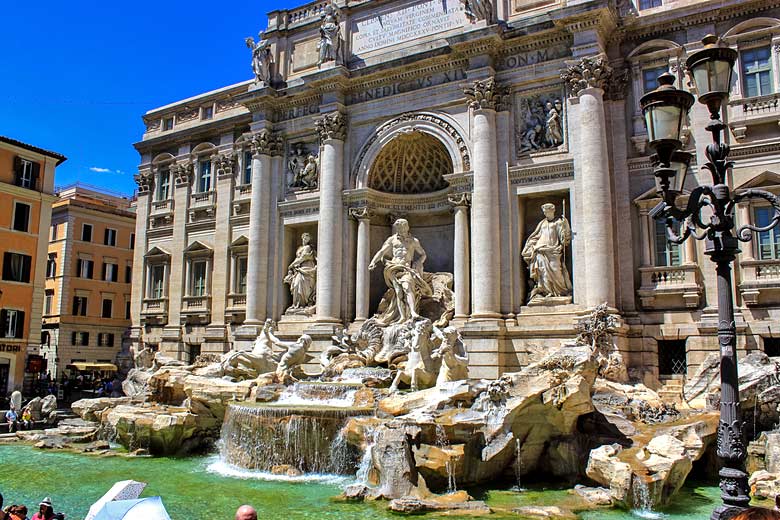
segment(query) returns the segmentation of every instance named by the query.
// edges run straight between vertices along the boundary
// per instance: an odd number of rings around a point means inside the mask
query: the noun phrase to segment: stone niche
[[[283,249],[280,253],[282,257],[281,272],[281,276],[277,282],[282,285],[281,292],[282,296],[281,300],[280,311],[284,319],[290,319],[290,315],[285,315],[285,313],[292,303],[289,286],[283,283],[282,279],[286,276],[288,267],[295,258],[297,249],[301,244],[301,235],[304,233],[309,233],[312,240],[311,244],[316,251],[318,251],[318,227],[316,223],[307,223],[303,224],[286,225],[284,228],[283,241]],[[294,320],[299,321],[306,316],[297,315]]]
[[[515,93],[514,103],[515,149],[517,158],[547,152],[555,152],[563,150],[566,142],[566,120],[564,94],[562,87],[556,87],[538,91],[538,90]]]
[[[543,204],[550,203],[555,204],[555,217],[562,215],[571,223],[571,204],[568,190],[542,193],[525,196],[520,196],[519,202],[521,222],[521,237],[518,251],[522,251],[529,236],[533,233],[537,226],[545,217],[541,208]],[[521,257],[521,264],[526,283],[526,292],[523,296],[523,305],[528,305],[528,297],[533,287],[533,283],[530,278],[529,268],[526,262]],[[573,235],[572,242],[566,249],[564,254],[565,264],[571,278],[572,285],[574,288],[572,257],[572,251],[573,241],[577,239]]]

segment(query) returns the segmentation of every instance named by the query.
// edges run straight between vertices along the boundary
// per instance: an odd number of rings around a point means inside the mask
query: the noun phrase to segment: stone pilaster
[[[214,251],[210,291],[211,297],[211,318],[210,328],[214,329],[209,335],[216,338],[217,329],[221,328],[224,335],[226,298],[230,288],[229,271],[229,249],[231,232],[230,227],[231,203],[234,181],[234,169],[235,159],[232,150],[227,150],[212,159],[212,167],[216,174],[216,207]]]
[[[454,218],[454,249],[453,253],[454,271],[453,287],[455,312],[454,317],[458,319],[467,319],[470,313],[470,261],[469,246],[470,242],[469,231],[469,208],[471,200],[470,193],[451,194],[448,199],[453,206]]]
[[[131,298],[131,333],[134,338],[138,338],[141,325],[142,302],[145,295],[145,285],[146,281],[144,256],[147,249],[147,231],[151,200],[151,171],[139,174],[136,178],[139,187],[136,205],[135,246],[133,258]],[[68,233],[72,233],[72,229],[68,229]]]
[[[175,166],[171,169],[175,179],[174,196],[174,205],[176,209],[174,213],[172,239],[174,251],[183,251],[187,246],[186,226],[189,213],[189,205],[193,171],[193,163],[187,162]],[[167,341],[178,344],[181,334],[180,322],[182,305],[183,291],[186,284],[184,269],[184,260],[181,254],[172,254],[169,274],[167,279],[168,285],[168,324],[165,328],[164,337]]]
[[[578,237],[585,244],[586,252],[583,259],[585,263],[585,298],[575,296],[575,301],[591,307],[605,302],[613,308],[615,304],[615,280],[611,183],[603,95],[611,74],[611,69],[603,56],[583,58],[567,67],[561,74],[571,93],[569,101],[571,107],[577,110],[579,126],[573,133],[579,137],[576,157],[581,186],[581,199],[582,217],[576,226],[582,231]]]
[[[472,299],[472,319],[500,319],[500,254],[499,250],[500,230],[499,207],[497,203],[499,196],[497,153],[496,111],[506,94],[506,89],[495,84],[494,78],[476,81],[464,90],[472,116],[473,170],[473,192],[472,221],[473,235],[471,256],[473,260],[472,283],[474,289]]]
[[[341,313],[342,260],[343,224],[344,212],[342,199],[344,160],[344,142],[346,138],[346,116],[340,112],[332,112],[315,121],[315,125],[320,136],[321,148],[320,196],[318,238],[317,301],[316,312],[318,321],[328,323],[340,322]]]
[[[271,156],[276,144],[276,137],[267,129],[262,129],[253,135],[251,142],[252,160],[252,190],[251,195],[248,255],[247,290],[246,315],[245,325],[257,325],[264,321],[267,315],[268,252],[268,246],[269,224],[268,219],[271,191],[272,174],[271,169]]]
[[[370,243],[370,220],[373,215],[369,208],[365,207],[355,208],[350,210],[350,216],[358,221],[356,255],[355,315],[355,321],[367,320],[369,311],[370,279],[370,273],[368,267],[371,258]]]

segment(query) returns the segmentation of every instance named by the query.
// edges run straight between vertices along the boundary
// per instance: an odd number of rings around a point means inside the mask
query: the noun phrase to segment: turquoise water
[[[150,483],[142,496],[160,495],[173,519],[231,519],[237,507],[244,503],[253,504],[260,512],[260,518],[289,520],[320,519],[354,520],[400,518],[383,510],[380,504],[350,504],[332,500],[349,481],[335,477],[322,477],[317,480],[283,480],[225,467],[214,456],[177,459],[165,458],[144,458],[102,457],[39,450],[25,445],[0,445],[0,491],[5,496],[6,504],[23,503],[29,507],[34,506],[45,496],[51,496],[56,511],[63,511],[68,519],[83,518],[89,507],[118,480],[132,479]],[[509,491],[473,492],[496,510],[507,511],[523,505],[565,505],[572,499],[565,490],[526,490],[520,493]],[[718,499],[718,488],[710,486],[697,487],[692,485],[685,488],[672,506],[662,516],[668,520],[689,520],[707,518]],[[583,520],[618,520],[637,519],[648,516],[621,511],[600,510],[582,513]],[[425,519],[444,518],[452,520],[457,517],[429,514]],[[489,518],[520,518],[515,514],[499,514]]]

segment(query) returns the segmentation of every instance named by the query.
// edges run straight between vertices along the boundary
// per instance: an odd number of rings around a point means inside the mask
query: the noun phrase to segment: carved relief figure
[[[316,302],[316,252],[311,243],[311,237],[309,233],[302,233],[301,238],[301,246],[297,247],[295,258],[288,267],[287,274],[283,280],[284,283],[289,285],[292,298],[292,305],[287,309],[286,313],[308,313],[312,312]]]
[[[300,166],[290,186],[291,188],[312,189],[316,189],[318,186],[318,178],[319,162],[317,156],[310,154],[300,162]]]
[[[529,296],[529,303],[550,298],[566,297],[570,302],[572,287],[568,271],[564,261],[565,249],[571,242],[571,231],[569,223],[564,216],[555,217],[555,205],[548,203],[541,206],[545,219],[540,222],[523,247],[522,256],[529,267],[530,277],[535,284]]]
[[[318,54],[318,67],[329,61],[336,61],[337,64],[341,64],[341,36],[337,10],[333,4],[329,4],[325,9],[322,23],[320,27],[320,41],[317,46]]]
[[[300,177],[300,173],[305,166],[307,156],[307,152],[304,143],[300,142],[291,145],[289,153],[288,166],[288,187],[295,187],[298,178]]]
[[[273,331],[273,325],[270,319],[264,323],[263,328],[254,343],[251,351],[233,351],[226,353],[222,356],[221,365],[222,373],[237,379],[250,379],[256,377],[260,374],[276,371],[279,359],[273,352],[271,343],[266,331]]]
[[[423,278],[423,265],[427,256],[418,239],[410,234],[408,221],[404,219],[397,219],[393,225],[394,234],[388,238],[370,262],[369,269],[373,271],[380,262],[384,262],[384,280],[388,287],[394,290],[394,294],[392,300],[383,314],[375,318],[382,324],[401,323],[411,319],[419,319],[418,304],[421,297],[432,295],[431,286]]]
[[[433,326],[433,332],[435,337],[441,340],[441,345],[430,355],[434,360],[441,359],[441,364],[435,386],[439,386],[443,383],[468,379],[468,365],[469,357],[461,337],[456,328],[452,326],[448,326],[443,329]]]
[[[272,67],[272,55],[269,41],[264,39],[263,33],[259,33],[259,41],[255,44],[253,37],[247,37],[245,40],[246,45],[252,52],[252,67],[256,81],[269,85],[271,81]]]
[[[279,381],[285,383],[297,380],[293,374],[294,370],[307,361],[307,352],[312,342],[312,338],[305,334],[299,337],[296,341],[290,342],[286,342],[279,339],[274,335],[271,327],[264,327],[261,334],[265,336],[266,340],[275,346],[284,350],[280,357],[275,373]]]
[[[561,100],[548,93],[528,98],[524,97],[519,99],[516,120],[516,129],[517,141],[516,146],[518,155],[539,151],[556,148],[562,145],[564,141],[563,114],[563,106]]]

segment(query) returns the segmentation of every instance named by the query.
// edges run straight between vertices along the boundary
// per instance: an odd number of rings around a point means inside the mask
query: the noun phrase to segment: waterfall
[[[264,404],[229,404],[221,432],[221,448],[220,453],[222,460],[232,465],[244,468],[268,471],[277,466],[290,466],[304,473],[354,474],[357,466],[358,451],[349,445],[340,433],[349,417],[372,414],[372,408],[323,406],[319,400],[318,405],[293,405],[280,403]]]
[[[514,470],[516,478],[517,483],[513,490],[520,492],[525,491],[521,484],[521,477],[523,473],[523,464],[521,454],[521,443],[519,438],[515,438],[516,452],[516,456],[514,466]]]
[[[373,465],[373,451],[376,440],[376,433],[374,429],[366,430],[366,434],[365,436],[367,443],[366,447],[360,459],[356,475],[356,482],[370,487],[369,478],[369,473]]]
[[[447,459],[445,463],[445,468],[448,478],[448,483],[447,492],[450,493],[457,491],[456,480],[455,482],[453,463],[451,457],[447,456]],[[445,431],[442,425],[436,424],[435,428],[436,438],[436,443],[439,448],[446,453],[450,444]]]
[[[665,515],[652,510],[653,502],[649,487],[645,479],[638,475],[634,475],[632,481],[633,514],[641,518],[652,520],[661,518]]]
[[[281,394],[277,403],[287,405],[309,405],[316,406],[349,407],[353,405],[356,393],[360,389],[366,387],[359,383],[327,382],[297,382]]]

